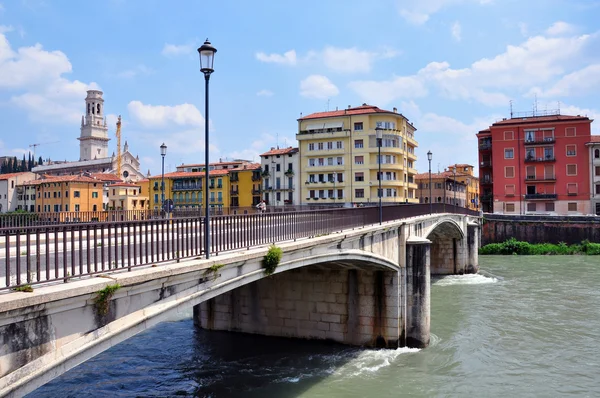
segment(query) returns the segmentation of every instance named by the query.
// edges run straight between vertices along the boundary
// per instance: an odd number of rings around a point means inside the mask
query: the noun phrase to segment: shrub
[[[267,253],[262,260],[262,264],[266,274],[269,275],[273,274],[280,261],[282,257],[282,249],[276,246],[272,245],[269,249]]]
[[[547,243],[537,244],[530,244],[526,242],[517,241],[516,239],[512,238],[502,243],[496,243],[485,245],[479,249],[479,254],[484,255],[510,255],[514,254],[523,255],[564,255],[577,254],[600,255],[600,244],[596,243],[591,243],[585,240],[579,244],[575,244],[570,246],[563,242],[556,244]]]

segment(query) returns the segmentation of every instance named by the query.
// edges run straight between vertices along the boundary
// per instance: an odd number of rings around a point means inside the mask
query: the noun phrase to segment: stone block
[[[320,321],[321,319],[321,314],[316,312],[311,312],[310,314],[309,312],[309,317],[310,321]]]
[[[327,307],[328,307],[328,312],[332,314],[340,314],[338,315],[346,314],[347,310],[347,306],[344,304],[333,303],[329,303]]]
[[[337,294],[341,294],[343,291],[343,284],[340,282],[333,282],[335,283],[331,283],[330,286],[329,292],[332,293]]]
[[[343,323],[331,323],[330,326],[330,331],[342,333],[346,333],[347,331],[347,325]]]
[[[344,293],[340,294],[336,294],[336,303],[343,304],[347,304],[348,300],[348,296],[347,293]]]
[[[284,327],[291,327],[298,328],[299,322],[297,319],[284,319]]]
[[[359,325],[363,326],[364,325],[370,326],[372,327],[374,323],[374,319],[372,317],[364,316],[359,316]]]
[[[281,328],[281,336],[288,337],[296,337],[298,336],[298,332],[296,327],[285,327],[285,326]]]
[[[311,319],[310,318],[310,314],[309,311],[303,311],[297,310],[295,313],[295,318],[302,321]]]
[[[345,337],[344,333],[339,332],[335,332],[330,330],[331,331],[326,332],[325,337],[327,339],[329,339],[338,342],[345,342]]]
[[[320,313],[327,313],[329,308],[328,305],[328,303],[322,302],[317,302],[317,312]]]
[[[324,293],[323,301],[325,302],[332,303],[336,303],[336,295],[333,293]]]
[[[323,322],[319,322],[317,325],[317,330],[329,331],[329,323]]]
[[[339,323],[341,322],[341,318],[340,315],[336,314],[322,314],[321,316],[321,320],[324,322],[335,323]]]

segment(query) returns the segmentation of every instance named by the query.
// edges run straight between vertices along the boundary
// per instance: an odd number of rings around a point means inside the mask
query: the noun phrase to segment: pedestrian
[[[266,203],[263,199],[261,202],[261,212],[264,213],[266,212]]]

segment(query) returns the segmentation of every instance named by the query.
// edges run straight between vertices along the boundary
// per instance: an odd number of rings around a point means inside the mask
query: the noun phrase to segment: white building
[[[108,142],[110,141],[106,119],[104,115],[104,105],[103,92],[98,90],[89,90],[85,99],[86,113],[82,118],[79,137],[80,145],[80,154],[79,161],[69,162],[57,162],[34,167],[32,171],[39,174],[58,175],[71,175],[85,173],[117,173],[118,167],[118,156],[108,154]],[[126,141],[121,154],[121,173],[120,178],[124,181],[138,181],[146,177],[140,171],[139,157],[131,155],[128,144]]]
[[[21,173],[0,174],[0,213],[12,212],[19,209],[19,196],[26,194],[18,191],[18,186],[24,182],[35,179],[35,174],[31,172],[19,172]],[[34,191],[30,202],[33,204],[35,199],[35,193]],[[28,208],[24,208],[21,210],[31,210]]]
[[[266,203],[272,206],[295,205],[300,205],[300,188],[299,183],[300,170],[299,165],[300,157],[298,148],[289,147],[284,149],[275,148],[271,148],[271,150],[260,155],[261,159],[261,165],[263,176],[263,191],[262,196]]]
[[[587,144],[590,150],[590,168],[591,206],[591,211],[600,216],[600,136],[592,136],[591,138],[591,142]]]

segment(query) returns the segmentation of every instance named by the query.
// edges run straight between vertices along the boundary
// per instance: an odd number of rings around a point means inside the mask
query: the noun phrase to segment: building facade
[[[329,112],[315,113],[299,118],[297,139],[299,143],[301,200],[302,204],[365,204],[378,202],[378,187],[381,180],[382,194],[382,203],[417,203],[415,174],[417,174],[415,149],[418,145],[414,137],[416,129],[402,114],[397,113],[396,107],[393,111],[383,110],[375,106],[364,104],[362,106]],[[376,138],[376,129],[382,129],[381,149]]]
[[[431,194],[433,203],[440,203],[449,206],[467,207],[467,183],[459,181],[458,174],[454,175],[453,171],[445,171],[440,173],[431,173]],[[429,184],[429,173],[420,173],[415,176],[418,188],[416,193],[419,203],[429,203],[429,197],[430,193]]]
[[[260,155],[263,181],[263,191],[262,196],[266,203],[273,206],[294,205],[300,205],[299,175],[299,162],[300,158],[298,148],[289,147],[287,148],[272,148],[267,152]]]
[[[474,176],[474,166],[467,164],[456,164],[448,166],[447,171],[453,171],[453,168],[456,167],[456,180],[465,185],[466,189],[466,207],[471,210],[478,211],[480,210],[480,203],[479,192],[480,186],[478,177]]]
[[[600,136],[591,136],[591,141],[587,144],[589,148],[590,164],[590,186],[592,187],[591,192],[591,214],[600,215]]]
[[[573,215],[590,214],[591,207],[590,194],[590,153],[586,145],[591,139],[591,119],[584,116],[571,116],[556,114],[550,114],[541,116],[516,117],[499,121],[477,134],[479,142],[480,182],[483,210],[504,214],[534,214]]]
[[[24,197],[32,194],[30,192],[25,193],[23,189],[19,189],[19,185],[35,178],[35,174],[31,172],[19,172],[21,173],[0,174],[0,213],[12,212],[18,210],[30,210],[31,202],[28,196],[28,206],[19,208],[19,200],[24,200]]]
[[[136,184],[119,182],[120,183],[115,183],[108,186],[108,196],[109,202],[107,208],[109,210],[123,210],[127,211],[134,210],[148,210],[148,197],[142,193],[142,188]]]
[[[51,177],[25,182],[24,186],[35,186],[35,209],[36,213],[60,212],[75,212],[98,211],[103,210],[103,182],[88,176],[73,176],[59,176]]]

